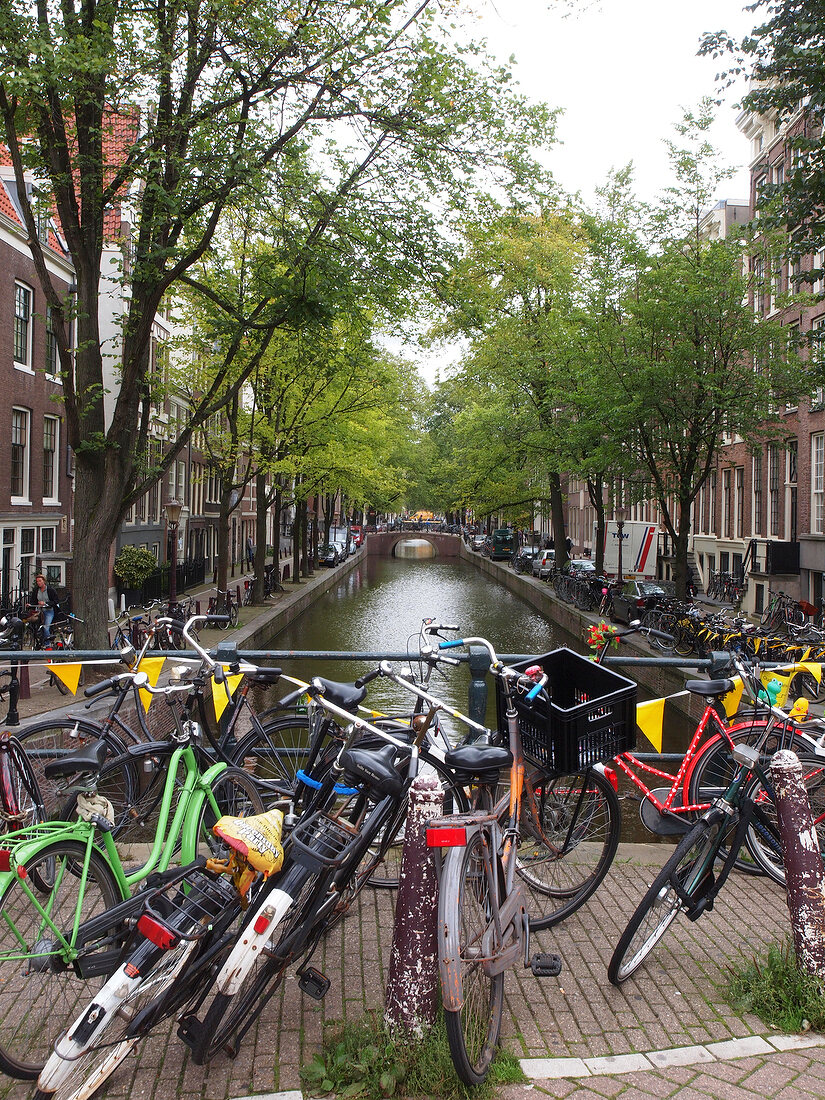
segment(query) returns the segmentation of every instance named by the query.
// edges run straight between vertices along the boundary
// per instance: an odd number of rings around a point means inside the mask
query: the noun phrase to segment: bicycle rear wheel
[[[522,807],[521,836],[517,860],[517,872],[532,888],[530,899],[530,927],[534,930],[548,928],[560,922],[583,905],[598,887],[607,873],[615,856],[621,832],[621,816],[617,793],[602,771],[592,768],[579,773],[559,776],[538,771],[526,778]]]
[[[88,876],[81,876],[87,851],[82,843],[69,840],[47,845],[27,863],[27,878],[11,881],[0,901],[0,1069],[18,1079],[36,1080],[63,1028],[104,982],[103,976],[84,980],[66,956],[52,927],[43,919],[28,891],[49,914],[51,922],[71,944],[76,913],[81,924],[122,900],[113,874],[103,856],[93,849],[89,855]]]
[[[659,942],[682,910],[697,903],[715,884],[713,868],[732,824],[721,815],[712,819],[702,818],[681,840],[670,858],[656,876],[621,936],[608,966],[608,976],[611,983],[618,986],[634,974]]]
[[[785,874],[783,853],[775,804],[758,777],[748,789],[747,795],[754,803],[754,813],[745,836],[745,845],[758,867],[774,881],[781,885],[785,885]],[[797,752],[802,770],[803,780],[809,800],[813,822],[817,833],[821,850],[825,850],[825,762],[822,758]]]
[[[449,849],[443,868],[439,906],[439,951],[441,960],[452,959],[456,968],[453,978],[459,983],[462,1003],[457,1011],[445,1010],[446,1031],[453,1061],[459,1078],[470,1087],[486,1080],[499,1040],[503,1009],[504,972],[491,973],[488,963],[500,945],[493,921],[499,902],[497,877],[487,855],[494,860],[496,854],[488,852],[488,834],[476,830],[466,847]]]
[[[248,817],[264,812],[265,807],[254,779],[241,769],[235,768],[227,768],[210,788],[217,803],[218,816],[209,799],[205,798],[199,813],[197,833],[198,839],[198,847],[195,855],[203,855],[209,858],[222,858],[228,856],[228,847],[213,833],[213,828],[220,816]]]
[[[118,737],[91,721],[68,716],[34,723],[21,732],[18,737],[30,762],[42,796],[44,809],[48,817],[59,820],[65,819],[73,800],[66,793],[65,785],[54,779],[47,779],[44,773],[45,765],[102,739],[106,740],[111,756],[120,756],[126,752],[126,746]],[[112,803],[116,814],[125,813],[133,802],[137,788],[137,774],[134,765],[125,757],[120,775],[113,770],[107,771],[107,777],[98,788]]]
[[[289,789],[295,789],[297,782],[297,772],[306,765],[310,747],[310,736],[309,721],[307,715],[290,715],[269,722],[252,731],[240,740],[231,755],[232,762],[255,779],[278,784]]]

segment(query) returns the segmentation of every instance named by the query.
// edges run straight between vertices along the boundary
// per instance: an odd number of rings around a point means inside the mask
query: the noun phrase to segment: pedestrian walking
[[[246,542],[246,555],[247,567],[251,569],[254,567],[255,549],[251,537],[247,537]]]

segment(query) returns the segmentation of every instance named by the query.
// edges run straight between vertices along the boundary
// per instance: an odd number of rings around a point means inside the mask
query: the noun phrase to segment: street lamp
[[[619,505],[614,510],[614,515],[617,527],[618,535],[618,583],[623,585],[623,565],[622,561],[623,543],[623,528],[625,520],[625,510],[623,506]]]
[[[169,601],[170,607],[177,602],[177,534],[182,507],[181,502],[174,499],[167,501],[165,506],[168,528],[171,538],[170,574],[169,591]]]

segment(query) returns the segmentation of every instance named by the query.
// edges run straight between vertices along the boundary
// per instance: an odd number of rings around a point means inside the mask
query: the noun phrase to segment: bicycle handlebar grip
[[[304,688],[300,688],[279,700],[277,705],[281,708],[286,708],[295,704],[308,690]]]
[[[86,697],[91,697],[109,690],[119,683],[118,678],[115,677],[106,679],[97,684],[88,687],[83,690]]]
[[[229,615],[215,614],[210,614],[204,617],[207,624],[217,624],[228,623],[230,619]]]
[[[661,639],[668,643],[673,643],[675,639],[673,635],[651,628],[647,628],[645,632],[650,635]]]
[[[460,647],[464,645],[464,639],[456,639],[454,640],[439,641],[438,649],[444,649]]]
[[[544,687],[546,680],[535,684],[535,685],[525,696],[525,702],[531,703],[535,700]]]
[[[355,687],[360,689],[382,674],[380,668],[377,668],[356,679],[355,683]]]

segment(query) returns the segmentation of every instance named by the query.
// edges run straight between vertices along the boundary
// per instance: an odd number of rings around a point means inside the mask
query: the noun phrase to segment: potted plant
[[[131,545],[123,546],[114,563],[113,569],[128,599],[133,595],[135,599],[139,598],[142,587],[147,579],[157,570],[157,562],[154,555],[147,549]]]

